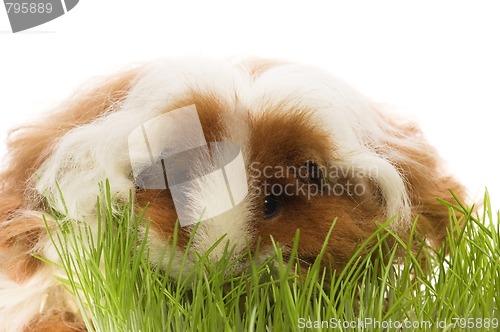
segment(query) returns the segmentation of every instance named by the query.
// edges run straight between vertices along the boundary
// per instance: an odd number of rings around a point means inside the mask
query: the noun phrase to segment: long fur
[[[286,247],[292,244],[296,228],[301,230],[300,254],[309,259],[316,256],[333,218],[340,217],[327,252],[338,269],[349,258],[359,240],[367,237],[374,229],[373,220],[383,221],[393,217],[392,230],[403,236],[408,232],[412,219],[420,215],[419,232],[437,246],[446,234],[447,211],[435,201],[436,196],[452,202],[448,189],[452,189],[461,197],[464,193],[462,186],[446,173],[436,152],[425,140],[415,125],[397,119],[345,83],[314,67],[268,60],[251,60],[228,62],[194,59],[169,59],[154,61],[91,84],[41,119],[14,130],[9,137],[9,156],[0,176],[0,331],[85,330],[74,299],[55,279],[63,273],[53,266],[42,263],[31,255],[37,254],[57,262],[58,258],[46,233],[42,215],[50,208],[65,214],[69,220],[77,220],[96,226],[95,200],[99,193],[98,183],[110,180],[116,212],[128,200],[130,191],[135,191],[134,203],[142,207],[149,205],[148,216],[154,227],[150,240],[151,248],[160,247],[171,234],[175,225],[176,213],[168,190],[153,191],[137,189],[133,178],[129,155],[128,137],[135,128],[161,114],[188,105],[196,105],[207,141],[230,141],[240,146],[245,159],[250,191],[243,202],[224,215],[201,223],[194,239],[193,248],[201,252],[208,250],[222,235],[237,252],[261,238],[265,246],[271,235]],[[262,172],[266,166],[300,165],[312,160],[325,167],[351,170],[353,175],[342,178],[326,178],[327,183],[354,181],[369,190],[362,194],[286,198],[276,217],[266,218],[263,214],[264,195],[257,189],[267,180],[281,185],[292,184],[292,178],[263,179]],[[208,193],[215,205],[224,189],[207,192],[207,183],[201,181],[191,195],[196,199],[201,193]],[[176,251],[183,252],[190,228],[182,229]],[[216,260],[222,251],[216,249],[210,255]],[[259,166],[249,169],[252,163]]]

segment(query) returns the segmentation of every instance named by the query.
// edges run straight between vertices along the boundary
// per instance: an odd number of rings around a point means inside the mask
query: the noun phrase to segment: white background
[[[7,128],[49,108],[91,76],[109,73],[129,63],[167,56],[192,55],[226,57],[247,55],[282,58],[321,66],[347,81],[374,100],[395,105],[399,111],[418,121],[429,139],[438,149],[453,173],[466,184],[472,197],[480,197],[487,185],[493,197],[495,209],[500,207],[500,182],[498,162],[500,95],[500,7],[493,1],[389,1],[175,1],[81,0],[79,4],[67,14],[53,21],[22,33],[11,34],[6,11],[0,8],[0,143],[0,154],[3,158]]]

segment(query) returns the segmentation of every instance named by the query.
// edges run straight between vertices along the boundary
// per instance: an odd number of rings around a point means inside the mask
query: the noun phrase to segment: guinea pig
[[[68,219],[83,222],[93,227],[96,223],[96,197],[100,194],[99,184],[109,180],[113,207],[118,211],[131,196],[134,205],[147,208],[146,217],[150,222],[149,244],[153,251],[169,241],[178,222],[182,223],[174,250],[182,255],[195,226],[191,249],[204,254],[222,237],[224,241],[210,253],[210,259],[218,260],[226,244],[238,253],[259,242],[261,253],[273,252],[271,237],[282,247],[285,254],[290,251],[298,229],[300,233],[298,253],[301,262],[308,264],[317,257],[334,220],[336,224],[328,241],[325,255],[334,269],[341,269],[351,257],[357,245],[376,231],[376,222],[392,220],[388,228],[404,238],[415,220],[418,216],[418,232],[428,243],[439,245],[447,234],[448,210],[434,198],[438,197],[450,202],[454,201],[450,188],[461,198],[465,192],[463,186],[446,172],[434,148],[427,143],[418,127],[393,115],[340,80],[315,67],[279,61],[255,59],[232,61],[189,59],[166,59],[143,64],[90,84],[40,119],[11,131],[8,142],[8,155],[0,176],[0,331],[85,330],[74,298],[55,278],[62,273],[56,266],[44,263],[34,255],[58,262],[57,254],[45,228],[44,217],[49,210],[64,213]],[[56,222],[47,217],[49,228]]]

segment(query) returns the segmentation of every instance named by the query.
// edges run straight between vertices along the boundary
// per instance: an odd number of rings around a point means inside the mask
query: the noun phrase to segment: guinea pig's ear
[[[449,224],[449,209],[436,199],[439,198],[456,205],[457,203],[450,190],[463,202],[466,197],[466,190],[459,182],[444,169],[444,164],[437,152],[425,139],[417,126],[413,124],[400,122],[385,115],[381,115],[384,130],[386,134],[386,156],[396,167],[405,180],[410,200],[412,215],[413,219],[418,216],[417,230],[432,245],[439,246],[446,237]]]

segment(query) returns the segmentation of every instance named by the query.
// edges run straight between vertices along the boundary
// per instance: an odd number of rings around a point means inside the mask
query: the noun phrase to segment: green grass
[[[450,205],[450,222],[458,231],[436,250],[418,250],[411,238],[404,242],[382,226],[373,237],[378,243],[374,246],[361,246],[359,250],[370,248],[368,254],[351,260],[345,269],[328,277],[318,261],[307,271],[300,268],[295,257],[297,242],[290,260],[284,261],[279,244],[275,244],[275,256],[264,262],[255,259],[250,251],[235,260],[229,251],[219,262],[208,261],[207,254],[200,255],[194,267],[185,268],[181,265],[181,276],[174,279],[168,277],[170,266],[161,270],[151,266],[148,260],[149,251],[142,232],[137,232],[141,223],[148,233],[147,224],[129,205],[118,215],[112,212],[108,187],[100,203],[99,229],[92,232],[81,224],[60,222],[60,232],[52,232],[52,239],[58,249],[67,277],[61,281],[77,296],[90,331],[382,331],[500,331],[500,233],[498,223],[498,212],[494,214],[486,192],[481,215],[473,214],[461,204]],[[249,266],[247,273],[231,274],[232,267],[241,259],[248,260]],[[388,249],[385,239],[395,237],[397,245]],[[396,265],[391,259],[402,250],[404,254]],[[460,222],[454,212],[460,212],[465,216]],[[462,221],[464,228],[456,226]],[[62,220],[65,216],[55,215]],[[334,223],[331,231],[336,232]]]

